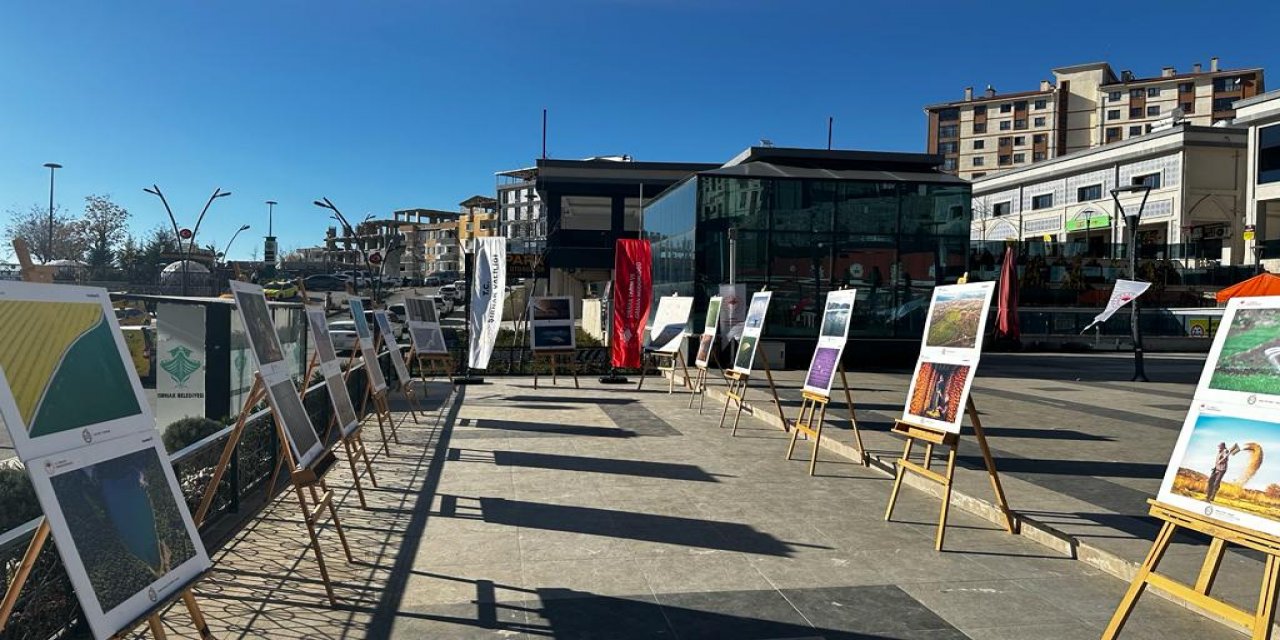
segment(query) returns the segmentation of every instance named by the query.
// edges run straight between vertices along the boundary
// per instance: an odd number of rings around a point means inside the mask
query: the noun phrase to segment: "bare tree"
[[[82,260],[86,249],[80,223],[68,216],[62,208],[54,208],[53,220],[52,246],[50,246],[50,222],[48,208],[34,203],[25,209],[14,207],[6,211],[7,221],[4,231],[5,244],[10,244],[16,239],[21,239],[26,242],[33,257],[41,262],[64,259],[69,260]]]

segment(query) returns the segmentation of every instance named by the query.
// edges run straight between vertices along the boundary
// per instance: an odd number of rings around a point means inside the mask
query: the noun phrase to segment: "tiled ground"
[[[331,478],[356,562],[347,564],[332,528],[322,535],[340,606],[328,607],[294,502],[287,495],[216,555],[217,568],[197,592],[218,637],[591,638],[1097,638],[1127,585],[953,509],[946,553],[931,549],[938,501],[906,488],[893,523],[882,521],[890,478],[849,463],[823,460],[818,477],[808,478],[804,461],[784,461],[785,434],[745,417],[738,438],[717,427],[718,410],[699,415],[685,408],[685,397],[583,380],[584,388],[533,389],[529,379],[490,378],[490,384],[468,387],[441,405],[442,387],[430,389],[436,405],[416,426],[410,420],[401,430],[402,443],[374,461],[380,487],[368,492],[371,509],[361,511],[343,466]],[[1122,638],[1230,638],[1236,634],[1157,598],[1145,597]],[[183,633],[184,615],[175,609],[164,618],[173,632]]]

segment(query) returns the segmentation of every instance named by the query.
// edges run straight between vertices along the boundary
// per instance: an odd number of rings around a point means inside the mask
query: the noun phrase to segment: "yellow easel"
[[[381,449],[390,455],[390,444],[388,440],[386,427],[390,426],[392,438],[396,444],[399,444],[397,429],[386,398],[389,389],[384,389],[380,392],[374,392],[372,375],[366,372],[366,384],[362,394],[358,415],[362,421],[371,398],[383,445]],[[346,370],[348,374],[352,371],[358,354],[362,355],[363,351],[357,343],[354,347],[349,358]],[[373,363],[365,362],[366,367],[380,367],[380,363],[376,359]],[[377,351],[376,343],[373,351]]]
[[[897,467],[895,480],[885,515],[885,520],[890,521],[905,473],[909,471],[940,484],[943,488],[939,519],[935,541],[935,550],[942,551],[960,434],[940,430],[897,420],[891,431],[907,438],[901,459],[896,461]],[[1010,510],[987,443],[979,415],[971,395],[968,400],[965,411],[971,422],[995,495],[997,503],[1004,517],[1006,531],[1015,533],[1015,524]],[[949,448],[945,474],[940,474],[930,469],[935,444]],[[924,466],[909,459],[916,439],[925,442]]]
[[[576,356],[576,350],[558,349],[560,350],[532,350],[533,360],[532,364],[534,389],[537,389],[539,380],[538,367],[539,363],[545,363],[550,370],[554,385],[558,385],[557,373],[559,364],[563,362],[564,367],[568,369],[573,376],[575,389],[580,389]]]
[[[745,395],[747,391],[751,374],[729,370],[724,374],[729,387],[726,393],[726,400],[719,427],[723,427],[731,402],[737,402],[737,411],[731,434],[736,436],[743,408]],[[766,352],[758,346],[758,352],[773,401],[784,426],[784,430],[790,430],[790,425],[787,420],[777,392],[777,389],[771,374],[771,370]]]
[[[362,438],[363,423],[358,421],[356,426],[350,435],[344,435],[338,426],[338,440],[342,443],[349,465],[358,499],[362,508],[368,509],[359,472],[356,465],[357,456],[363,460],[367,475],[374,488],[378,486],[368,453]],[[300,399],[305,397],[306,389],[317,366],[319,357],[318,353],[313,353],[308,365],[304,378],[305,382],[300,391]],[[321,441],[323,443],[328,442],[331,432],[337,425],[337,411],[333,410]],[[349,370],[343,373],[342,379],[344,385],[349,375]],[[278,461],[276,470],[273,474],[273,478],[278,474],[280,467],[280,462]],[[270,486],[275,486],[273,481]]]
[[[649,363],[651,362],[655,368],[661,372],[665,371],[670,372],[668,394],[673,393],[676,368],[678,363],[683,373],[682,386],[690,387],[690,380],[687,367],[683,353],[685,349],[685,338],[682,336],[680,346],[673,353],[650,350],[646,348],[642,349],[642,356],[640,376],[637,391],[642,389]]]
[[[818,456],[827,406],[831,397],[806,391],[802,395],[802,403],[798,417],[791,425],[793,430],[786,456],[787,461],[791,459],[798,437],[802,433],[813,440],[813,450],[808,472],[810,476],[814,475]],[[869,457],[863,445],[856,417],[856,412],[843,364],[837,366],[844,389],[849,414],[849,418],[860,463],[864,466],[869,466]]]
[[[422,411],[412,387],[412,376],[409,380],[400,380],[399,391],[405,400],[415,424],[419,424],[418,413]],[[398,346],[393,350],[390,345],[395,344],[394,342],[388,344],[381,333],[375,337],[374,352],[378,353],[384,345],[388,347],[389,357],[405,359],[404,354],[399,351]],[[394,423],[391,430],[396,444],[400,444]],[[384,396],[389,392],[389,388],[383,392]],[[406,370],[409,363],[405,360]]]
[[[430,373],[431,379],[439,376],[449,378],[456,369],[454,360],[448,353],[440,354],[428,354],[418,352],[415,346],[411,345],[406,355],[406,367],[412,362],[417,362],[419,378],[422,380],[423,398],[427,397],[429,390],[426,384],[428,378],[426,374]]]
[[[1139,598],[1148,585],[1154,586],[1235,623],[1248,630],[1253,640],[1271,639],[1276,612],[1277,593],[1280,588],[1280,538],[1209,520],[1202,515],[1150,499],[1150,514],[1164,522],[1151,549],[1139,569],[1102,636],[1103,640],[1114,640],[1121,632]],[[1267,556],[1256,611],[1246,611],[1209,595],[1228,543],[1256,550]],[[1194,586],[1185,584],[1155,571],[1179,526],[1211,537],[1211,542]]]
[[[722,378],[726,377],[723,367],[719,362],[717,352],[714,346],[714,339],[713,344],[709,350],[707,364],[706,366],[698,365],[695,358],[695,366],[696,372],[692,382],[689,386],[690,397],[687,408],[692,408],[695,396],[699,398],[699,404],[698,413],[701,414],[705,401],[707,386],[707,382],[711,361],[714,360]]]

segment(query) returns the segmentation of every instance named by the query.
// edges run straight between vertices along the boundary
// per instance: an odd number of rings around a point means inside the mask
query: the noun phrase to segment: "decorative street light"
[[[44,259],[44,263],[49,263],[52,259],[54,231],[54,173],[56,169],[63,168],[61,164],[49,162],[42,165],[50,170],[50,183],[48,215],[47,244]]]
[[[354,229],[336,206],[326,197],[323,197],[319,200],[312,201],[314,205],[321,208],[327,209],[332,211],[334,215],[332,217],[339,222],[343,229],[344,233],[348,238],[355,239],[356,234]],[[359,282],[358,278],[353,276],[351,280],[352,288],[355,295],[359,296]],[[366,267],[368,266],[366,261]]]
[[[155,195],[160,199],[171,221],[180,253],[182,250],[182,243],[184,239],[189,240],[183,261],[182,292],[183,297],[188,295],[188,281],[189,265],[195,242],[203,218],[215,199],[231,195],[231,192],[222,192],[219,186],[215,190],[198,216],[194,229],[188,232],[188,236],[184,237],[183,232],[179,227],[173,214],[172,210],[163,194],[158,186],[153,184],[151,188],[144,188],[145,192]]]
[[[230,261],[226,259],[229,253],[229,249],[232,244],[240,233],[250,229],[250,225],[245,224],[236,231],[228,242],[224,250],[221,254],[224,258],[224,263]]]
[[[1115,188],[1110,191],[1115,203],[1117,214],[1123,218],[1129,234],[1129,241],[1127,246],[1130,278],[1137,280],[1137,242],[1141,215],[1152,187],[1147,184],[1134,184],[1129,186]],[[1145,374],[1141,336],[1138,318],[1138,297],[1131,300],[1131,335],[1133,344],[1135,363],[1134,375],[1131,381],[1149,381]],[[1136,212],[1126,212],[1120,201],[1120,194],[1136,194],[1141,192],[1142,198]]]

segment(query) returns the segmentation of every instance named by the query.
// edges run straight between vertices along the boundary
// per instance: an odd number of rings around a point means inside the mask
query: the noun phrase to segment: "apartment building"
[[[541,254],[545,250],[547,234],[545,208],[536,190],[537,167],[498,172],[496,189],[499,212],[500,233],[508,238],[508,251],[513,254]]]
[[[1280,91],[1273,91],[1234,103],[1237,115],[1232,124],[1247,131],[1248,139],[1248,152],[1245,159],[1246,174],[1247,208],[1242,235],[1246,245],[1246,255],[1272,272],[1280,271]]]
[[[500,235],[497,207],[498,203],[496,199],[479,195],[475,195],[460,203],[460,212],[457,223],[458,242],[465,243],[473,238],[495,236]]]
[[[1002,94],[989,85],[981,95],[975,95],[972,87],[965,89],[963,100],[927,106],[927,151],[944,157],[942,169],[966,179],[976,179],[995,172],[1014,169],[1074,152],[1141,136],[1162,125],[1183,122],[1204,127],[1233,119],[1232,102],[1259,94],[1264,88],[1262,68],[1220,69],[1218,58],[1211,58],[1207,71],[1199,62],[1181,74],[1173,67],[1164,67],[1158,76],[1140,77],[1127,69],[1117,74],[1106,61],[1052,69],[1053,80],[1042,80],[1036,90]]]
[[[401,270],[405,277],[415,280],[420,280],[441,271],[457,271],[460,265],[457,238],[458,221],[461,214],[457,212],[421,208],[394,211],[393,218],[400,224],[399,229],[405,240],[405,249],[401,259]]]

